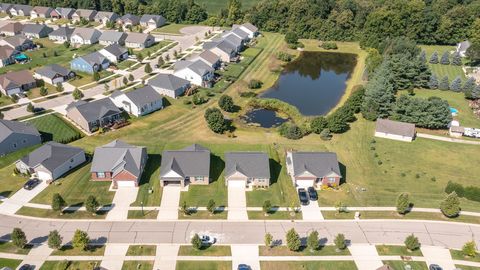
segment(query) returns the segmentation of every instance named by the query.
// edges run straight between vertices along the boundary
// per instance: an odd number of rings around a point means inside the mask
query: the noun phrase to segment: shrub
[[[324,128],[320,134],[320,138],[325,141],[331,140],[332,138],[332,136],[330,130],[327,128],[325,128],[325,130]]]
[[[228,128],[227,124],[222,113],[221,112],[218,108],[208,108],[205,112],[204,117],[209,127],[213,132],[217,133],[221,133],[225,132]]]
[[[292,251],[296,251],[300,250],[301,246],[301,240],[298,234],[295,230],[294,228],[293,228],[289,230],[286,235],[287,247]]]
[[[272,245],[273,240],[273,236],[269,233],[266,233],[264,237],[264,241],[265,245],[266,246],[270,248]]]
[[[216,203],[215,202],[213,199],[210,199],[208,202],[207,206],[207,210],[212,214],[214,214],[215,210]]]
[[[98,201],[97,201],[95,196],[91,195],[87,197],[85,204],[86,210],[91,213],[94,214],[97,212],[97,207],[98,209],[99,205]]]
[[[267,201],[264,201],[262,208],[263,212],[266,214],[270,213],[272,206],[271,202],[269,200],[265,200]]]
[[[64,90],[64,88],[62,84],[60,83],[59,82],[56,86],[56,91],[59,92],[63,92]]]
[[[296,140],[300,139],[303,137],[303,133],[301,129],[297,125],[293,124],[288,123],[290,122],[285,122],[280,126],[278,130],[280,135],[289,139]]]
[[[277,53],[276,56],[277,59],[282,61],[285,62],[291,62],[293,60],[293,56],[292,55],[285,52],[280,51],[280,52]]]
[[[459,199],[455,191],[449,194],[448,194],[446,198],[442,201],[440,205],[440,209],[445,216],[450,218],[458,216],[460,212],[460,203]]]
[[[334,42],[323,42],[321,46],[323,49],[328,50],[334,50],[338,49],[338,47],[336,43]]]
[[[223,95],[219,98],[218,105],[222,110],[223,110],[227,112],[233,112],[235,108],[235,106],[232,97],[231,97],[227,95]]]
[[[463,247],[462,248],[462,252],[464,256],[473,257],[475,257],[477,253],[476,252],[476,245],[474,241],[470,241],[466,243],[465,243]]]
[[[453,192],[457,192],[456,193],[459,197],[463,197],[464,195],[464,188],[461,184],[455,183],[451,181],[450,180],[447,184],[446,188],[445,186],[445,191],[448,195],[449,194]]]
[[[81,91],[77,88],[76,87],[72,93],[72,95],[75,100],[79,100],[79,99],[83,98],[84,95],[82,91]]]
[[[13,245],[19,248],[21,248],[23,249],[27,243],[26,235],[25,234],[22,229],[18,228],[14,228],[11,235],[11,239],[13,243]]]
[[[318,116],[313,119],[310,125],[311,131],[317,134],[319,134],[327,127],[328,123],[325,117],[323,116]]]
[[[334,243],[338,251],[339,250],[344,250],[346,247],[346,240],[344,234],[337,234],[334,240]]]
[[[149,63],[146,64],[144,69],[145,73],[150,74],[152,71],[152,69]]]
[[[319,248],[319,243],[318,232],[314,230],[309,235],[307,239],[307,245],[310,251],[313,252]]]
[[[87,233],[87,232],[77,229],[74,234],[74,236],[72,240],[72,244],[74,248],[78,248],[84,250],[86,250],[88,247],[89,237]]]
[[[402,193],[398,195],[396,205],[397,212],[402,215],[407,213],[408,212],[410,207],[409,194],[407,193]]]
[[[412,234],[408,236],[407,237],[404,242],[405,245],[408,250],[412,251],[416,250],[420,248],[420,244],[417,237],[416,237]]]
[[[26,110],[28,111],[26,112],[30,112],[33,113],[35,109],[32,103],[29,103],[27,106]]]
[[[202,243],[200,238],[198,234],[197,233],[192,237],[191,242],[193,248],[199,250],[202,248]]]
[[[190,210],[186,202],[187,201],[183,201],[182,205],[181,206],[181,212],[185,215],[190,215]]]
[[[66,206],[66,202],[65,201],[59,193],[55,193],[52,198],[52,202],[51,204],[52,210],[56,211],[60,211]]]
[[[199,93],[198,92],[196,93],[192,96],[192,100],[193,104],[198,105],[202,104],[206,102],[205,98]]]
[[[128,79],[131,83],[134,79],[134,78],[133,74],[129,74],[128,77]]]
[[[248,88],[251,89],[257,89],[261,87],[262,86],[262,82],[258,80],[254,79],[251,79],[248,84]]]
[[[57,230],[53,230],[55,231],[50,231],[48,238],[48,247],[54,249],[58,249],[61,247],[62,243],[62,238]]]
[[[42,86],[40,89],[40,95],[45,96],[48,94],[48,89],[46,87]]]

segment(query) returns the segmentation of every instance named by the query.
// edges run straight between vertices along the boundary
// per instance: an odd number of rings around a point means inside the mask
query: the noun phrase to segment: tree
[[[26,107],[27,112],[29,112],[33,113],[35,110],[35,108],[32,103],[28,103],[27,108]]]
[[[160,67],[162,67],[165,63],[165,62],[162,56],[161,55],[158,59],[157,65]]]
[[[193,95],[192,100],[193,104],[198,105],[202,104],[206,102],[205,98],[198,92]]]
[[[420,61],[424,63],[426,63],[426,54],[425,50],[422,50],[419,56]]]
[[[475,80],[473,77],[469,77],[465,82],[461,90],[466,93],[467,92],[472,92],[474,89],[476,85]]]
[[[134,78],[133,74],[130,73],[128,76],[128,80],[131,82],[133,82]]]
[[[396,205],[397,211],[398,213],[403,215],[407,213],[408,212],[410,208],[410,204],[409,195],[408,193],[402,193],[398,195]]]
[[[266,246],[270,248],[271,248],[273,240],[273,236],[269,233],[266,233],[264,237],[264,241],[265,245]]]
[[[301,246],[301,240],[298,234],[295,230],[294,228],[293,228],[289,230],[286,235],[287,247],[292,251],[296,251],[300,250]]]
[[[477,254],[476,249],[476,245],[474,241],[470,241],[466,243],[465,243],[463,247],[462,248],[462,252],[464,256],[471,257],[476,257]]]
[[[406,247],[409,251],[413,251],[418,249],[420,248],[420,244],[417,237],[416,237],[412,234],[408,236],[407,236],[404,242],[404,243]]]
[[[68,41],[66,41],[63,43],[64,47],[68,49],[70,46],[70,42]]]
[[[83,98],[84,95],[82,91],[77,88],[76,87],[72,93],[72,95],[75,100],[79,100],[79,99]]]
[[[430,79],[428,85],[430,89],[437,89],[439,85],[438,84],[438,80],[436,75],[432,74],[430,77]]]
[[[93,78],[95,81],[99,81],[100,80],[100,76],[99,72],[95,71],[93,74]]]
[[[434,52],[433,52],[430,58],[429,63],[432,64],[437,64],[439,63],[438,54],[436,51]]]
[[[462,82],[460,77],[459,76],[457,77],[451,82],[450,86],[450,90],[457,92],[460,92],[462,89]]]
[[[78,248],[82,250],[87,250],[89,241],[90,240],[88,235],[87,232],[77,229],[74,234],[72,241],[72,244],[74,248]]]
[[[54,249],[60,249],[62,242],[63,239],[57,230],[53,230],[52,232],[51,230],[48,236],[48,247]]]
[[[310,251],[311,252],[312,252],[316,251],[319,247],[319,236],[318,232],[314,230],[309,235],[307,239],[307,245]]]
[[[44,86],[43,85],[40,89],[40,95],[42,96],[46,96],[48,93],[48,91],[46,87]]]
[[[192,247],[197,250],[200,250],[202,247],[202,242],[198,234],[196,233],[195,233],[191,240]]]
[[[449,65],[450,63],[449,56],[450,58],[450,53],[447,51],[445,51],[442,56],[440,60],[440,64],[445,65]]]
[[[152,69],[149,63],[146,64],[144,69],[145,73],[150,74],[152,71]]]
[[[395,93],[394,88],[392,82],[392,76],[391,71],[388,67],[384,62],[378,69],[375,73],[372,79],[367,84],[365,87],[365,94],[362,107],[362,114],[365,119],[373,121],[379,118],[385,118],[389,116],[391,112],[393,104],[395,100]]]
[[[451,64],[453,65],[460,66],[462,65],[462,60],[460,54],[457,52],[456,51],[453,55]]]
[[[419,127],[422,127],[432,129],[437,129],[446,128],[452,119],[450,108],[448,102],[437,97],[429,97],[428,99],[411,97],[407,95],[401,95],[397,100],[393,108],[391,119],[404,122],[412,123]]]
[[[226,131],[228,127],[223,115],[219,109],[217,108],[208,108],[205,112],[204,117],[209,127],[213,132],[218,133],[222,133]]]
[[[128,80],[127,77],[123,77],[122,81],[124,85],[127,85],[128,84]]]
[[[208,202],[207,206],[207,210],[212,214],[216,213],[215,212],[215,208],[216,204],[214,200],[212,199],[211,198]]]
[[[441,90],[449,90],[449,81],[448,76],[444,76],[440,82],[439,86],[437,87]]]
[[[265,215],[268,215],[270,213],[272,206],[271,202],[269,200],[265,200],[267,201],[264,201],[262,208],[263,211]]]
[[[186,201],[183,201],[182,206],[181,204],[181,209],[182,213],[186,216],[186,215],[190,215],[190,210],[188,206],[187,205]]]
[[[478,43],[474,43],[468,48],[466,52],[466,56],[469,61],[473,63],[476,63],[480,61],[480,42]]]
[[[27,243],[26,235],[25,234],[22,229],[18,228],[14,228],[11,235],[12,244],[18,248],[22,248],[23,249]]]
[[[297,140],[302,138],[303,136],[303,132],[301,128],[295,124],[292,124],[288,122],[285,122],[278,128],[279,134],[282,136],[292,140]]]
[[[310,125],[311,131],[317,134],[319,134],[327,127],[328,123],[325,117],[323,116],[318,116],[313,119]]]
[[[242,19],[243,15],[242,14],[242,6],[240,1],[238,0],[229,0],[228,7],[227,19],[229,24],[237,23],[238,21]]]
[[[292,31],[290,31],[285,34],[285,39],[286,43],[295,45],[296,44],[298,43],[298,37],[296,33]]]
[[[99,205],[98,201],[97,201],[95,196],[91,195],[89,195],[86,200],[85,203],[86,210],[91,213],[94,214],[96,213],[99,206]]]
[[[52,210],[57,211],[62,211],[62,209],[66,206],[66,202],[65,201],[59,193],[54,193],[56,194],[53,194],[51,206]]]
[[[382,56],[377,49],[373,48],[367,48],[367,55],[365,64],[369,75],[372,75],[378,66],[380,66],[383,60],[383,58]]]
[[[62,84],[61,83],[57,83],[56,86],[56,91],[59,92],[63,92],[64,90],[64,88]]]
[[[450,218],[458,216],[460,212],[460,202],[458,196],[455,191],[446,196],[444,200],[440,203],[440,209],[441,211],[445,216]]]
[[[219,107],[223,110],[227,112],[233,112],[235,108],[235,106],[233,100],[230,96],[226,95],[222,95],[219,99],[218,104]]]
[[[334,244],[335,244],[337,250],[344,250],[346,247],[346,240],[344,234],[337,234],[334,240]]]

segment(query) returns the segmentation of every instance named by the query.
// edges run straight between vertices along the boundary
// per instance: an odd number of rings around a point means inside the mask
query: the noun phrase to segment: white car
[[[216,242],[216,238],[214,237],[213,237],[206,235],[200,235],[200,240],[201,238],[202,245],[212,245]]]

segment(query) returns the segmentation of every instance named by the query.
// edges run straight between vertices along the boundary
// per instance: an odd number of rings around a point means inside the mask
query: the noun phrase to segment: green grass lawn
[[[459,268],[463,270],[480,270],[480,267],[469,266],[463,265],[455,265],[456,268]]]
[[[10,105],[14,103],[10,97],[3,95],[0,98],[0,106],[5,106]]]
[[[428,63],[431,69],[433,74],[437,75],[439,82],[444,76],[448,76],[450,82],[458,76],[463,80],[467,79],[466,78],[461,66],[434,64]],[[425,51],[426,55],[427,63],[429,62],[431,56],[434,52],[438,52],[438,58],[440,62],[440,60],[444,52],[455,52],[455,46],[450,46],[432,45],[434,46],[426,45],[420,45],[421,49]],[[452,60],[450,56],[450,61]]]
[[[25,92],[27,96],[29,99],[33,99],[38,98],[43,96],[40,93],[40,88],[42,87],[35,87]],[[49,94],[53,94],[58,93],[56,90],[55,86],[45,83],[45,86],[44,86],[47,90],[47,95]]]
[[[57,114],[51,114],[32,119],[27,121],[36,127],[42,135],[42,139],[45,141],[51,141],[51,140],[62,143],[66,143],[77,139],[81,137],[82,135],[79,130],[74,127],[70,124],[63,120],[61,115]]]
[[[69,83],[76,87],[81,87],[81,86],[95,82],[94,77],[93,79],[93,74],[83,73],[85,72],[78,72],[77,70],[76,75],[77,76],[73,79],[69,81]],[[100,78],[100,80],[105,78],[113,74],[112,72],[105,70],[103,70],[99,72]]]
[[[153,269],[154,261],[145,261],[141,260],[143,261],[124,261],[122,268],[122,270],[151,270]]]
[[[406,265],[410,265],[412,270],[427,270],[428,268],[426,263],[424,262],[413,261],[409,262],[397,261],[383,261],[384,264],[387,264],[395,270],[404,270]]]
[[[144,49],[139,50],[141,51],[136,51],[135,54],[137,55],[141,53],[143,57],[147,57],[149,53],[152,54],[153,54],[160,49],[172,43],[172,41],[168,40],[163,40],[159,42],[158,42],[152,46]],[[156,64],[157,63],[153,63],[152,65]]]
[[[191,246],[189,246],[181,245],[178,254],[178,256],[231,256],[231,251],[230,246],[212,245],[214,246],[204,247],[199,250],[196,249]]]
[[[0,266],[3,267],[8,267],[12,269],[15,269],[21,264],[22,260],[10,259],[4,258],[0,258]]]
[[[301,212],[297,212],[292,217],[292,212],[288,211],[278,211],[271,213],[269,213],[266,217],[263,211],[248,211],[247,214],[248,214],[248,218],[254,220],[291,220],[302,219],[302,215]]]
[[[28,216],[48,218],[61,219],[105,219],[107,212],[102,212],[98,211],[96,215],[92,215],[92,214],[86,211],[66,211],[60,212],[49,209],[41,209],[30,207],[24,206],[16,212],[17,215],[21,215]]]
[[[144,210],[142,215],[142,211],[140,210],[129,210],[128,213],[128,219],[156,219],[158,215],[159,210]]]
[[[210,212],[206,211],[194,211],[189,214],[191,215],[184,215],[180,210],[178,215],[179,219],[227,219],[227,211],[217,212],[216,213],[212,215]]]
[[[184,24],[177,24],[171,23],[173,24],[168,24],[161,27],[157,28],[152,31],[152,33],[159,34],[176,34],[180,35],[181,34],[180,29],[184,28],[185,27],[190,26],[192,25]]]
[[[276,246],[271,248],[264,246],[259,246],[259,255],[262,256],[345,256],[350,255],[349,249],[340,250],[338,253],[335,246],[324,246],[319,249],[312,252],[306,247],[302,247],[300,251],[296,252],[295,251],[291,251],[285,246]]]
[[[227,69],[223,72],[223,76],[227,77],[231,77],[238,78],[242,73],[245,69],[245,66],[244,66],[239,63],[233,63],[235,64],[230,64],[225,68]]]
[[[205,7],[208,13],[215,16],[218,15],[221,9],[227,9],[228,7],[228,0],[198,0],[196,3],[200,5]],[[240,0],[241,6],[242,6],[242,10],[247,10],[254,6],[259,1],[255,0]]]
[[[405,246],[387,245],[377,245],[376,247],[378,254],[382,256],[384,255],[388,256],[392,255],[401,256],[423,256],[423,255],[420,249],[413,251],[409,251]]]
[[[149,153],[147,162],[146,166],[139,183],[139,190],[136,201],[131,206],[141,206],[142,201],[145,206],[159,206],[161,201],[162,193],[163,189],[160,185],[159,176],[160,172],[161,154],[161,149],[156,147],[153,149],[148,149]],[[152,192],[148,193],[151,188]]]
[[[154,245],[130,245],[127,251],[126,256],[155,256],[156,252],[156,246]]]
[[[18,248],[11,242],[0,242],[0,253],[9,253],[16,254],[25,255],[29,253],[32,247],[29,245],[23,248]]]
[[[231,270],[232,263],[229,261],[177,261],[176,266],[176,270],[189,270],[193,269],[198,270]]]
[[[11,196],[20,189],[22,188],[25,183],[28,179],[26,176],[20,175],[14,175],[13,172],[15,165],[11,165],[0,169],[0,196],[5,197],[9,197]]]
[[[472,257],[464,256],[461,250],[455,250],[451,249],[450,252],[454,260],[460,260],[476,262],[480,262],[480,253],[477,252],[475,257]]]
[[[79,248],[75,248],[71,246],[62,246],[59,250],[55,250],[50,254],[53,256],[103,256],[105,251],[105,246],[103,245],[101,246],[89,246],[87,250],[84,250]]]
[[[67,265],[69,266],[66,268],[62,268],[66,265],[64,261],[46,261],[40,268],[40,270],[55,270],[62,269],[69,270],[88,269],[92,269],[95,267],[100,265],[100,261],[68,261]]]
[[[299,269],[306,270],[333,270],[331,269],[340,270],[356,270],[357,268],[354,261],[302,261],[304,262],[296,261],[261,261],[260,264],[262,270],[291,270],[295,269],[295,270]]]

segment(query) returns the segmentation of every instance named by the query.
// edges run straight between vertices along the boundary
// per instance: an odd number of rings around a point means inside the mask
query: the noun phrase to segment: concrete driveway
[[[246,200],[245,187],[233,186],[228,185],[228,220],[248,220]]]
[[[30,201],[41,192],[48,186],[45,181],[43,181],[32,190],[27,190],[22,188],[9,198],[4,200],[4,201],[0,206],[0,213],[2,214],[11,215],[15,213],[27,203]]]
[[[153,270],[175,270],[176,268],[176,262],[178,254],[179,249],[180,245],[173,245],[167,244],[165,245],[157,245],[156,252],[155,260],[153,268]]]
[[[312,221],[319,221],[324,220],[323,216],[321,212],[317,201],[312,201],[310,200],[308,205],[304,206],[305,205],[301,205],[301,209],[303,218],[303,220]],[[298,189],[301,187],[297,187],[297,195],[298,193]]]
[[[431,246],[423,246],[422,245],[421,250],[426,260],[426,262],[428,266],[431,264],[436,264],[440,266],[445,270],[451,270],[455,269],[455,266],[450,253],[449,249],[441,247]]]
[[[259,250],[258,245],[231,245],[232,261],[232,269],[237,269],[239,264],[244,264],[249,266],[253,270],[260,270],[259,254]]]
[[[383,266],[383,264],[374,245],[362,244],[354,244],[348,247],[353,257],[358,270],[373,270]]]
[[[138,192],[138,188],[132,187],[119,187],[116,192],[112,204],[113,208],[109,211],[107,215],[106,220],[117,221],[127,220],[129,207],[136,200]]]
[[[177,220],[178,218],[179,204],[181,191],[181,187],[178,185],[168,185],[163,187],[163,191],[158,215],[156,220]]]
[[[105,268],[108,269],[122,269],[122,268],[127,251],[129,247],[129,244],[107,244],[106,246],[103,260],[101,262],[100,266]]]

